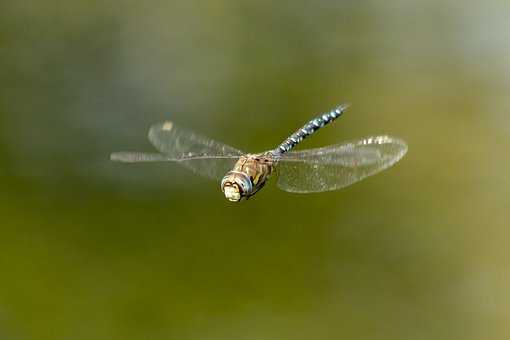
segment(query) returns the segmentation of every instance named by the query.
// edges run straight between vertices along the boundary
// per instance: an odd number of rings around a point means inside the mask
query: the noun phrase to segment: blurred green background
[[[0,4],[0,339],[214,339],[414,339],[510,339],[509,247],[510,165],[510,2],[502,1],[274,1],[6,1]],[[348,101],[353,105],[341,119],[305,142],[303,147],[316,147],[363,136],[387,133],[401,137],[409,143],[409,154],[392,169],[341,191],[307,195],[288,194],[270,185],[248,202],[236,205],[226,201],[216,184],[170,164],[119,165],[108,161],[109,152],[123,150],[153,151],[145,136],[150,124],[167,119],[247,151],[268,150],[317,113]]]

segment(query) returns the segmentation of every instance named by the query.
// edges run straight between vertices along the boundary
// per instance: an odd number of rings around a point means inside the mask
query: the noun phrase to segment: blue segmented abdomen
[[[305,125],[294,133],[283,142],[278,147],[275,151],[281,154],[285,153],[289,151],[307,137],[324,126],[333,121],[340,116],[348,108],[348,104],[344,104],[327,113],[325,113],[311,120]]]

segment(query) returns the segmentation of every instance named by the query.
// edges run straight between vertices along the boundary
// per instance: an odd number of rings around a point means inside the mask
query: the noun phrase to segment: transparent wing
[[[124,151],[120,152],[111,153],[110,160],[127,163],[148,162],[180,162],[200,160],[208,161],[221,160],[237,160],[240,156],[206,156],[194,155],[187,157],[183,157],[178,159],[167,156],[163,154],[157,153],[133,152]]]
[[[113,161],[128,163],[151,162],[175,162],[182,165],[203,176],[214,179],[222,179],[226,172],[232,169],[239,156],[203,156],[193,155],[195,156],[182,157],[178,159],[159,153],[127,152],[115,152],[110,155],[110,159]]]
[[[283,155],[278,164],[278,186],[285,191],[300,193],[320,192],[339,189],[350,185],[390,167],[402,158],[407,153],[407,145],[403,140],[389,136],[377,136],[321,148],[292,152]]]
[[[180,164],[191,170],[197,174],[214,179],[221,179],[234,165],[236,161],[243,153],[239,150],[232,147],[180,127],[168,121],[152,125],[149,131],[148,137],[150,141],[158,151],[170,158],[178,160]]]
[[[128,163],[149,162],[157,162],[172,161],[176,161],[176,160],[159,153],[154,153],[132,152],[115,152],[110,155],[110,159],[113,161]]]
[[[196,133],[177,126],[173,123],[168,121],[152,125],[149,131],[148,137],[150,141],[158,151],[172,158],[178,159],[196,156],[231,157],[244,154],[239,150]]]
[[[149,131],[148,137],[153,146],[161,153],[118,152],[111,155],[111,160],[131,163],[138,162],[149,162],[172,161],[180,164],[198,174],[213,179],[221,179],[228,171],[232,169],[236,161],[244,153],[239,150],[188,130],[181,128],[169,121],[152,125]]]

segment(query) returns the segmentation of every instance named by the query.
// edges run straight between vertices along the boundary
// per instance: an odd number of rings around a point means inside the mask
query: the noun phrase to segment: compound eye
[[[247,184],[247,180],[243,180],[239,182],[242,182],[240,183],[243,191],[244,192],[246,193],[249,189],[250,186],[248,182]]]

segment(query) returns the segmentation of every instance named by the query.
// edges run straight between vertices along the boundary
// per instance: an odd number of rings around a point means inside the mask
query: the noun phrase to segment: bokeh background
[[[42,339],[222,339],[413,339],[509,340],[510,336],[509,208],[510,204],[510,2],[501,0],[363,1],[111,1],[6,1],[0,3],[0,338],[7,340]],[[170,164],[119,165],[108,161],[109,152],[123,150],[153,151],[145,135],[150,124],[168,119],[244,150],[259,151],[273,147],[312,116],[347,101],[353,105],[339,121],[307,140],[302,147],[316,147],[358,137],[387,133],[401,137],[409,143],[409,154],[392,169],[341,191],[307,195],[288,194],[270,185],[249,201],[235,206],[224,199],[218,185]]]

